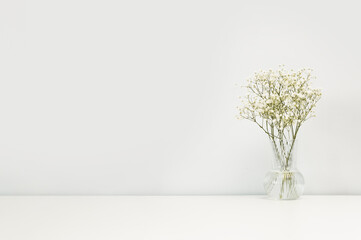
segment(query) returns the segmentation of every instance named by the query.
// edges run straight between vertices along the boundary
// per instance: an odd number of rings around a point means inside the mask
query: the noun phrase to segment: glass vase
[[[274,153],[274,157],[272,161],[272,170],[267,173],[265,177],[264,183],[264,187],[267,194],[271,199],[284,200],[292,200],[297,199],[303,194],[304,188],[304,179],[302,174],[297,170],[296,165],[296,160],[294,154],[296,146],[295,141],[288,141],[285,139],[275,139],[274,137],[271,141]]]

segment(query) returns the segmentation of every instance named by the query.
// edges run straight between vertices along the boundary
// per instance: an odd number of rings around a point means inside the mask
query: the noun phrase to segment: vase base
[[[303,194],[304,186],[304,179],[302,175],[299,171],[295,170],[283,171],[278,171],[274,170],[267,173],[265,178],[264,185],[265,190],[267,194],[270,199],[279,200],[295,200],[299,198]]]

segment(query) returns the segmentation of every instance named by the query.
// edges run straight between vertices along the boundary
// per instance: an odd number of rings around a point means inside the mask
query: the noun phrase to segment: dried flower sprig
[[[321,90],[311,88],[310,81],[314,78],[312,75],[312,69],[301,69],[297,71],[292,70],[287,71],[282,64],[279,69],[275,70],[261,71],[255,73],[252,77],[248,79],[248,85],[244,87],[249,91],[246,96],[241,98],[242,105],[238,107],[240,119],[246,119],[256,123],[269,137],[274,144],[283,168],[288,168],[291,153],[300,127],[305,121],[314,116],[314,108],[321,96]]]

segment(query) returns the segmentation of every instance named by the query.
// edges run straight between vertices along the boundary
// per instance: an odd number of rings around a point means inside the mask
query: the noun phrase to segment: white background
[[[306,194],[361,194],[361,129],[360,125],[361,115],[361,46],[360,7],[357,1],[198,1],[133,1],[85,0],[39,1],[0,0],[0,194],[263,194],[263,178],[270,166],[272,151],[265,134],[252,123],[235,119],[239,90],[234,84],[243,84],[245,79],[256,70],[274,68],[283,63],[289,68],[313,67],[318,78],[313,84],[323,89],[324,94],[317,108],[317,117],[307,122],[300,130],[297,154],[299,167],[306,180]]]

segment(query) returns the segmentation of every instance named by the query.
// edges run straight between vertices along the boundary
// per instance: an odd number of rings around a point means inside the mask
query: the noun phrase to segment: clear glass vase
[[[304,179],[302,174],[297,170],[296,165],[294,154],[296,146],[295,141],[288,141],[284,139],[271,139],[271,143],[273,148],[275,157],[273,158],[272,165],[272,170],[267,173],[264,182],[264,187],[266,192],[271,199],[283,200],[290,200],[297,199],[303,194],[304,188]]]

